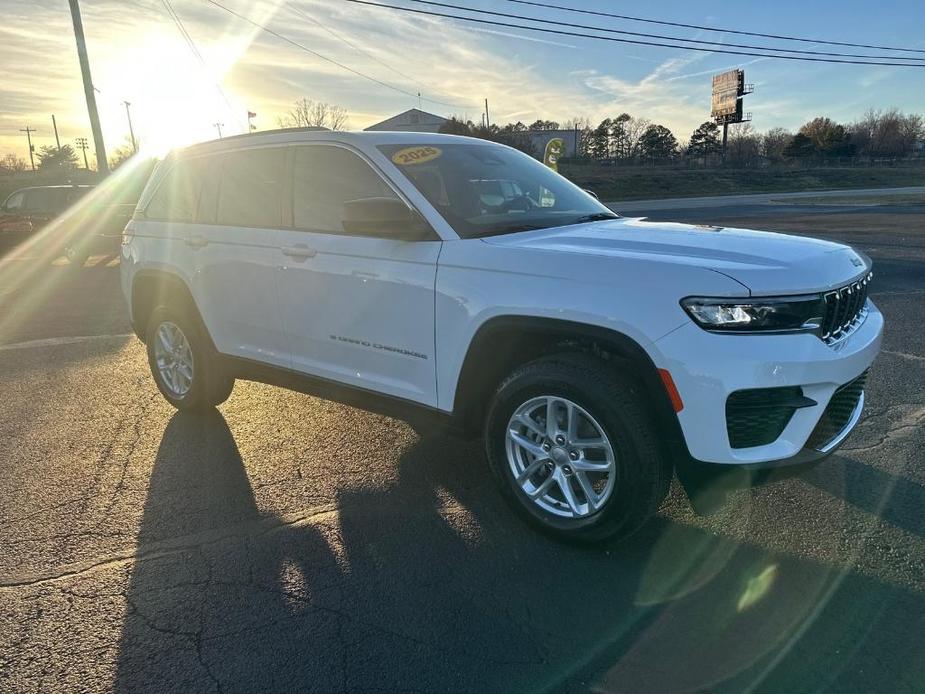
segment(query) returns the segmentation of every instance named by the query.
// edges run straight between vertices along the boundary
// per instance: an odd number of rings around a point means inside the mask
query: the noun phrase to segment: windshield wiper
[[[580,217],[568,223],[570,224],[577,224],[614,219],[620,219],[619,215],[611,212],[599,212],[595,213],[589,214]]]

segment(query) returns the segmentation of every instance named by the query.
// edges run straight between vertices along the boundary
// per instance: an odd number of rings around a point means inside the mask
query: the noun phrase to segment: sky
[[[346,107],[351,129],[360,129],[412,107],[479,120],[487,97],[492,122],[587,117],[593,122],[625,112],[668,126],[682,141],[709,116],[711,75],[740,66],[756,90],[745,102],[756,129],[795,128],[815,116],[826,115],[842,122],[854,120],[869,108],[895,107],[925,114],[925,69],[807,63],[617,43],[473,24],[370,7],[339,0],[217,0],[228,7],[316,53],[308,53],[203,0],[170,0],[200,56],[186,43],[161,0],[81,0],[81,6],[94,84],[107,150],[126,145],[128,130],[124,101],[129,101],[136,135],[146,147],[161,149],[216,137],[218,121],[225,135],[246,131],[246,112],[256,112],[255,127],[269,130],[296,99],[304,97]],[[67,0],[0,0],[0,152],[28,156],[24,127],[36,128],[35,148],[55,143],[50,114],[55,114],[62,144],[91,135]],[[633,3],[616,0],[548,0],[555,4],[707,26],[860,43],[925,49],[925,4],[919,0],[887,0],[876,5],[856,0],[813,2],[789,0],[727,4],[680,1]],[[497,0],[444,0],[454,4],[610,28],[695,39],[861,53],[881,51],[800,44],[566,13]],[[426,9],[407,0],[381,1]]]

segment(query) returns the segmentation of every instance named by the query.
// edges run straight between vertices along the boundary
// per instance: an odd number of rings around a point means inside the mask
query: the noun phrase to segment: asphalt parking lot
[[[656,521],[626,543],[584,550],[555,544],[523,527],[499,500],[478,443],[414,429],[398,421],[259,384],[239,382],[230,400],[208,416],[177,415],[160,397],[148,375],[143,347],[131,336],[118,291],[117,260],[96,256],[79,270],[40,253],[12,253],[0,266],[0,691],[559,692],[922,691],[925,680],[925,310],[925,208],[806,207],[790,203],[652,210],[653,218],[784,230],[847,241],[876,261],[872,296],[888,320],[883,353],[872,371],[865,418],[840,453],[806,475],[738,495],[715,517],[697,518],[677,484]]]

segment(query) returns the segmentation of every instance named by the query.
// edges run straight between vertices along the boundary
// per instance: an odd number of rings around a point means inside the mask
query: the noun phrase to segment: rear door
[[[436,403],[434,332],[435,275],[441,241],[404,241],[377,235],[357,236],[343,232],[344,202],[364,197],[400,197],[364,157],[350,148],[331,144],[308,144],[293,147],[293,229],[280,231],[278,252],[280,305],[292,355],[293,368],[306,373],[431,405]]]
[[[290,366],[289,351],[283,330],[276,290],[276,273],[279,263],[279,228],[284,222],[284,200],[288,199],[287,155],[284,148],[273,147],[241,150],[208,157],[202,160],[204,179],[197,206],[196,221],[187,240],[193,259],[193,292],[216,346],[221,353],[279,366]]]

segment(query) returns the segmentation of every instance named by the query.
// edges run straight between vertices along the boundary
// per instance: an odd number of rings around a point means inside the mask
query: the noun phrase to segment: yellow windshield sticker
[[[392,159],[393,163],[403,166],[416,165],[436,159],[442,155],[442,151],[438,148],[430,146],[416,146],[399,150],[392,155]]]

